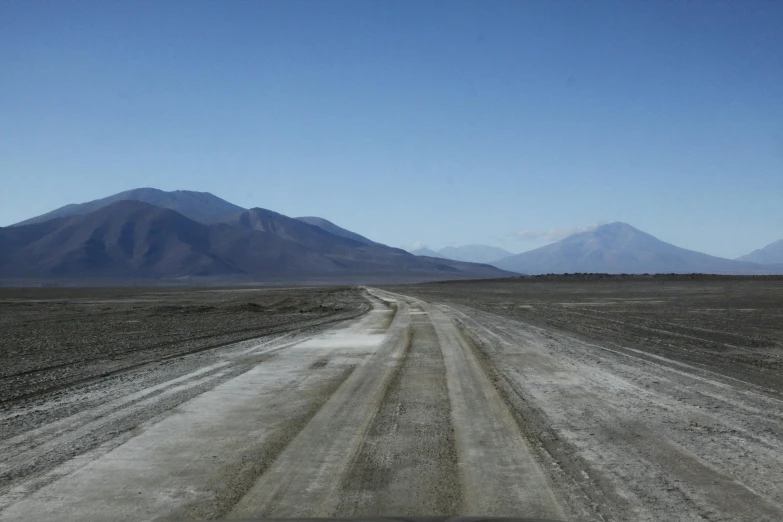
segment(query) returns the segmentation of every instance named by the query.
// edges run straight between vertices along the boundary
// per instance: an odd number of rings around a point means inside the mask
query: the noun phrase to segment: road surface
[[[141,387],[143,380],[143,368],[105,387],[73,387],[32,406],[7,407],[0,418],[8,426],[32,413],[21,408],[38,408],[36,422],[14,428],[0,443],[0,520],[169,520],[223,518],[391,515],[458,515],[511,516],[558,520],[783,520],[783,403],[762,389],[620,346],[590,342],[465,307],[453,307],[375,289],[367,289],[372,310],[361,317],[315,332],[291,332],[223,347],[210,354],[192,354],[191,371]],[[108,398],[88,408],[76,407],[98,392]]]

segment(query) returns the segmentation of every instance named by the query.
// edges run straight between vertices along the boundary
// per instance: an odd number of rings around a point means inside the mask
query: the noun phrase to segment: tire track
[[[532,450],[519,429],[510,411],[482,369],[471,348],[447,316],[432,306],[426,308],[431,318],[443,350],[452,407],[452,413],[464,484],[465,512],[491,516],[524,516],[530,518],[565,519],[564,512],[552,489],[549,478],[539,465]]]
[[[462,487],[459,474],[444,363],[437,335],[427,315],[419,307],[411,306],[411,346],[388,388],[387,392],[339,493],[340,502],[336,511],[341,516],[371,516],[381,514],[394,514],[398,516],[444,516],[462,512]]]
[[[593,469],[585,459],[581,457],[578,448],[558,435],[549,424],[546,413],[527,399],[522,389],[494,362],[486,343],[485,338],[495,339],[496,334],[461,312],[457,312],[460,318],[471,326],[465,327],[460,326],[460,330],[473,347],[478,358],[495,388],[509,407],[521,431],[538,453],[541,461],[552,463],[551,470],[558,485],[563,491],[560,495],[568,505],[576,520],[584,521],[593,520],[627,519],[628,503],[621,495],[614,494],[607,477]],[[624,517],[618,513],[626,513]]]
[[[250,370],[255,365],[270,359],[278,352],[293,344],[289,342],[243,352],[244,357],[203,367],[190,373],[121,397],[18,435],[0,441],[0,451],[5,457],[0,464],[0,484],[5,485],[18,478],[27,476],[55,466],[79,454],[83,454],[134,429],[140,424],[166,412],[190,399]],[[0,486],[0,495],[7,488]]]
[[[334,344],[312,345],[318,338],[327,340],[343,331],[352,332],[359,327],[372,329],[390,313],[376,307],[376,312],[346,326],[289,347],[262,364],[251,350],[236,354],[250,369],[168,412],[165,417],[140,426],[128,441],[106,453],[68,461],[51,472],[54,482],[36,492],[16,487],[16,494],[24,497],[11,505],[0,514],[4,520],[57,519],[66,520],[104,520],[107,512],[115,520],[164,519],[199,519],[221,517],[240,499],[291,444],[346,384],[353,380],[355,368],[364,358],[342,356],[342,349]],[[326,358],[333,361],[314,371],[309,367]]]
[[[70,472],[67,476],[0,513],[2,520],[105,520],[108,512],[113,520],[139,520],[143,519],[186,520],[221,517],[250,487],[352,373],[353,366],[337,370],[325,380],[314,380],[304,374],[275,388],[269,395],[248,394],[241,405],[234,405],[232,411],[217,417],[231,426],[221,430],[220,444],[209,436],[210,431],[221,426],[198,426],[199,411],[221,407],[223,400],[215,401],[206,393],[185,406],[183,413],[148,427],[140,434],[108,454]],[[233,395],[266,379],[248,379],[244,376],[225,383]],[[220,450],[221,445],[230,447],[233,451]]]
[[[117,505],[129,487],[145,489],[146,477],[156,477],[164,485],[149,492],[141,504],[148,504],[150,517],[158,517],[167,510],[154,510],[159,488],[191,488],[177,473],[167,477],[165,470],[172,457],[181,457],[184,461],[169,464],[181,470],[194,466],[187,464],[189,451],[215,452],[203,478],[211,485],[191,502],[186,496],[174,501],[183,518],[202,518],[220,515],[231,507],[357,367],[355,362],[345,361],[321,370],[316,375],[306,370],[314,363],[327,357],[336,349],[328,348],[320,352],[298,349],[306,341],[301,330],[291,338],[291,334],[281,335],[278,340],[249,347],[247,343],[238,343],[233,350],[217,352],[212,358],[194,354],[194,370],[151,386],[129,388],[129,394],[85,408],[2,441],[4,458],[0,464],[0,518],[4,519],[21,514],[19,518],[105,519],[106,502]],[[217,404],[213,416],[245,428],[244,434],[230,427],[216,439],[217,432],[201,425],[202,414],[182,414],[193,409],[204,408],[214,397],[227,395],[225,404]],[[163,434],[178,425],[185,436],[183,441]],[[387,313],[357,320],[359,324],[377,324]],[[220,451],[234,436],[233,451]],[[203,440],[189,439],[198,430],[205,434]],[[85,397],[71,393],[77,407]],[[117,460],[131,459],[134,465],[119,465]],[[236,417],[233,410],[247,408],[243,415]],[[114,386],[122,390],[126,383],[117,381]],[[127,518],[137,520],[139,515],[132,511]],[[78,493],[57,495],[58,490]],[[98,500],[96,492],[103,492],[104,497]],[[52,403],[41,403],[45,411]],[[147,470],[137,468],[149,462]],[[122,507],[116,517],[123,518]],[[259,436],[246,439],[253,432]],[[196,424],[185,429],[188,422]],[[114,484],[115,491],[107,491]]]
[[[489,314],[451,311],[468,325],[467,334],[472,337],[501,391],[522,419],[521,425],[531,430],[531,441],[537,439],[601,516],[613,519],[714,518],[719,517],[740,520],[779,520],[783,511],[775,501],[781,494],[731,461],[739,454],[749,458],[740,447],[726,452],[732,440],[743,440],[755,461],[747,463],[756,470],[766,451],[771,462],[779,460],[773,439],[763,440],[746,428],[748,420],[758,426],[765,421],[754,404],[779,402],[756,391],[728,385],[717,375],[715,381],[671,367],[662,360],[633,357],[629,354],[559,335],[554,338],[542,330],[518,324],[516,330],[505,320],[492,321]],[[709,413],[703,409],[704,402],[684,403],[677,397],[685,388],[709,396],[713,387],[719,390],[715,400],[723,400],[727,409]],[[622,368],[652,382],[669,377],[666,388],[656,392],[621,381],[612,357],[618,356]],[[693,439],[682,436],[696,419],[725,432],[725,436]],[[595,370],[578,361],[592,350],[603,352]],[[767,412],[768,422],[773,423],[774,411]],[[552,352],[542,349],[549,342]],[[548,378],[562,384],[547,384]]]
[[[224,518],[247,493],[257,479],[262,476],[285,449],[306,426],[353,373],[355,366],[350,366],[345,368],[334,378],[327,381],[318,388],[307,391],[311,399],[303,402],[302,406],[292,405],[288,394],[282,394],[277,403],[267,405],[275,408],[284,422],[270,430],[269,436],[255,443],[253,447],[242,454],[240,459],[222,467],[214,473],[213,486],[208,497],[197,499],[185,506],[175,509],[160,519],[173,521],[212,518]]]
[[[391,326],[387,330],[387,338],[367,363],[357,368],[281,454],[268,470],[228,514],[228,518],[255,517],[298,517],[331,516],[337,510],[339,499],[336,494],[379,408],[386,391],[410,344],[411,335],[410,314],[407,304],[399,303]]]
[[[454,321],[436,307],[418,299],[389,294],[422,309],[434,329],[442,353],[449,395],[462,494],[461,514],[477,514],[483,516],[511,516],[562,520],[566,518],[562,503],[556,496],[549,476],[541,466],[533,450],[518,426],[508,406],[499,394],[486,374],[471,345],[460,333]]]
[[[189,400],[249,371],[253,366],[270,359],[294,342],[282,343],[278,342],[241,352],[242,357],[203,367],[195,371],[111,400],[1,441],[0,452],[4,457],[0,465],[0,511],[20,498],[14,491],[28,495],[60,477],[65,473],[57,467],[64,464],[66,469],[73,471],[73,463],[102,455],[131,438],[141,425],[163,417],[173,409]]]
[[[22,498],[0,513],[3,520],[57,519],[68,520],[101,520],[109,513],[115,520],[349,516],[378,514],[515,516],[563,520],[566,508],[506,401],[496,388],[476,349],[452,317],[436,306],[402,296],[369,289],[374,311],[357,321],[288,347],[259,364],[269,354],[249,351],[233,355],[250,368],[139,427],[121,445],[66,462],[51,472],[51,483],[35,492],[16,491]],[[179,386],[187,387],[202,379],[209,380],[233,368],[219,363],[157,389],[144,391],[128,403],[145,411]],[[92,417],[98,431],[107,430],[111,420]],[[109,412],[122,412],[125,404],[104,405]],[[58,441],[56,428],[46,432],[53,444]],[[62,428],[72,423],[63,418]]]

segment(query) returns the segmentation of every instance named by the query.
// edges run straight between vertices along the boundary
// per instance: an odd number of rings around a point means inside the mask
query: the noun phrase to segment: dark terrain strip
[[[693,336],[685,342],[681,340],[683,335],[668,331],[664,327],[671,324],[666,322],[658,323],[659,329],[615,319],[592,317],[588,314],[572,311],[561,312],[551,309],[550,324],[583,340],[608,344],[622,352],[625,347],[622,343],[646,352],[688,364],[747,384],[770,396],[779,398],[783,396],[783,362],[779,358],[779,352],[772,352],[765,356],[759,351],[746,355],[736,352],[748,349],[737,346],[732,353],[724,353],[729,350],[719,349],[719,343]],[[554,319],[559,315],[572,316],[566,319],[560,318]],[[572,317],[584,317],[589,320],[579,320]],[[670,342],[666,337],[679,338]],[[608,326],[607,322],[615,326]],[[633,353],[637,357],[641,354]]]

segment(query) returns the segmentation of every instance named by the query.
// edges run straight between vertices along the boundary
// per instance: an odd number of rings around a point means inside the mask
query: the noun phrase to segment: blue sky
[[[634,1],[320,1],[68,1],[3,0],[0,9],[0,225],[7,225],[72,202],[82,202],[141,186],[208,191],[245,207],[260,206],[290,215],[318,215],[389,245],[409,247],[418,241],[433,247],[473,243],[495,244],[517,253],[541,245],[560,231],[621,220],[677,245],[733,258],[783,237],[783,1]]]

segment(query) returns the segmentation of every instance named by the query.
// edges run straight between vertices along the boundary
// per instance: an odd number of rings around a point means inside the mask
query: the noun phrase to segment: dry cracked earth
[[[783,520],[783,282],[740,280],[725,281],[468,282],[376,288],[255,289],[0,289],[0,520],[183,520],[212,518],[453,515],[506,516],[556,520]]]

